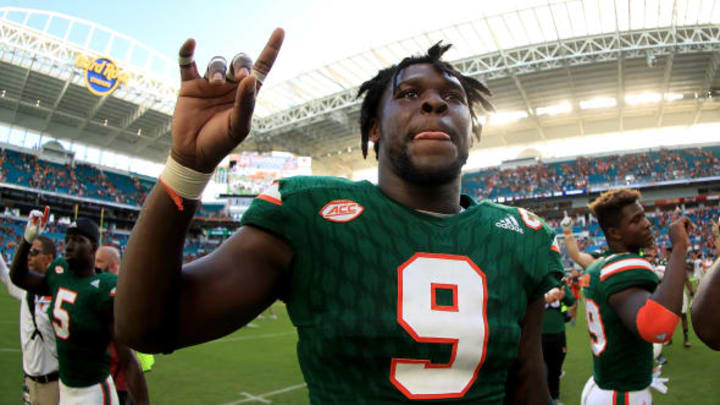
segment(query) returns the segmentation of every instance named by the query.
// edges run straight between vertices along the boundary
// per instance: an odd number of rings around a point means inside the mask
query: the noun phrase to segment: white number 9
[[[487,295],[485,274],[468,257],[453,255],[418,253],[398,268],[398,322],[417,342],[452,344],[452,354],[448,364],[432,364],[429,360],[392,358],[390,380],[409,399],[461,398],[473,384],[484,361],[489,334],[486,315]],[[451,305],[439,305],[436,301],[437,289],[451,290],[453,298]]]

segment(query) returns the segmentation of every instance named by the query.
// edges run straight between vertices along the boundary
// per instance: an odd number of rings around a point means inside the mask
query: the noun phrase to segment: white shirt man
[[[28,292],[14,285],[10,279],[7,265],[0,254],[0,280],[5,284],[10,295],[19,300],[21,304],[20,315],[20,334],[25,384],[29,392],[30,405],[57,405],[59,401],[58,384],[58,364],[55,341],[55,335],[47,311],[50,304],[51,297],[36,296],[32,294],[28,298]],[[28,260],[29,265],[36,269],[42,268],[43,272],[55,256],[55,246],[48,238],[43,249],[43,242],[39,237],[33,243]],[[29,302],[33,304],[32,312]]]

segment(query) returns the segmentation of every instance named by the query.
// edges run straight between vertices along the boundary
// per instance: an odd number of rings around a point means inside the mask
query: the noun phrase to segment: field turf
[[[308,404],[307,393],[295,355],[296,333],[289,321],[283,305],[276,302],[275,309],[279,316],[279,320],[261,319],[252,322],[259,327],[242,329],[229,336],[214,342],[180,350],[170,355],[156,357],[155,368],[146,375],[152,403],[160,405],[169,404],[225,405],[238,404]],[[715,405],[720,404],[720,353],[711,351],[699,342],[695,336],[691,336],[692,348],[682,348],[682,331],[678,329],[672,345],[665,348],[664,352],[669,361],[663,371],[663,376],[670,378],[668,395],[662,395],[653,391],[654,403],[659,405],[672,404]],[[0,387],[0,405],[15,405],[21,403],[20,396],[22,381],[18,331],[18,317],[19,303],[2,290],[0,294]],[[561,381],[561,400],[566,404],[578,405],[582,387],[591,373],[591,357],[584,322],[579,318],[577,326],[568,328],[568,354],[564,366],[565,374]]]

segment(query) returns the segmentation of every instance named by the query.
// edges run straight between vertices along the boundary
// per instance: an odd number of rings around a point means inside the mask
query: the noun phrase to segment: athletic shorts
[[[88,387],[69,387],[59,381],[60,400],[59,405],[119,405],[119,399],[112,378],[109,374],[105,381]]]
[[[650,387],[637,391],[624,392],[609,390],[603,390],[596,384],[592,375],[588,380],[582,392],[581,401],[581,405],[652,405],[652,399]]]

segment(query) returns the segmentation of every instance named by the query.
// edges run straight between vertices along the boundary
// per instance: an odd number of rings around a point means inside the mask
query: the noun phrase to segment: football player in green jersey
[[[298,356],[313,404],[390,404],[414,402],[493,404],[548,404],[550,398],[544,375],[540,339],[545,292],[558,283],[562,267],[553,231],[533,213],[488,202],[477,203],[460,194],[460,174],[473,138],[480,130],[473,107],[491,108],[486,87],[440,59],[447,46],[435,45],[423,56],[409,58],[384,70],[362,86],[361,133],[364,154],[372,140],[379,163],[379,185],[328,177],[299,177],[281,180],[255,200],[242,220],[242,228],[211,254],[182,267],[183,241],[204,185],[217,164],[248,135],[257,88],[275,61],[284,33],[277,29],[255,65],[233,68],[240,76],[210,67],[206,80],[200,76],[192,59],[194,41],[187,41],[180,51],[182,84],[173,119],[173,144],[166,168],[147,200],[127,246],[118,285],[116,313],[118,335],[136,349],[148,352],[168,351],[222,337],[247,323],[278,298],[284,300],[299,335]]]
[[[56,338],[60,381],[59,385],[60,405],[110,404],[115,405],[119,404],[112,378],[109,373],[110,356],[107,349],[112,339],[113,329],[113,314],[112,309],[117,276],[107,273],[96,274],[94,265],[100,230],[92,220],[81,218],[71,224],[66,231],[64,256],[54,260],[43,275],[28,269],[27,254],[34,240],[39,237],[47,221],[49,210],[47,206],[44,213],[34,210],[30,213],[24,236],[19,246],[11,266],[11,278],[15,284],[31,292],[52,296],[50,314]],[[115,346],[119,356],[128,364],[128,382],[137,404],[148,404],[146,385],[140,366],[129,348],[116,342]]]
[[[652,382],[653,350],[652,343],[660,343],[669,341],[678,322],[682,304],[683,283],[686,276],[685,267],[685,255],[689,245],[688,230],[692,225],[687,217],[681,216],[670,225],[669,236],[673,247],[663,281],[658,288],[658,279],[650,263],[639,255],[641,249],[654,246],[654,238],[650,223],[640,202],[641,195],[636,190],[617,189],[604,192],[590,206],[590,210],[597,219],[607,241],[609,250],[605,256],[593,262],[586,272],[590,277],[589,285],[584,289],[586,314],[593,357],[593,374],[583,390],[582,405],[651,404],[650,386]]]

